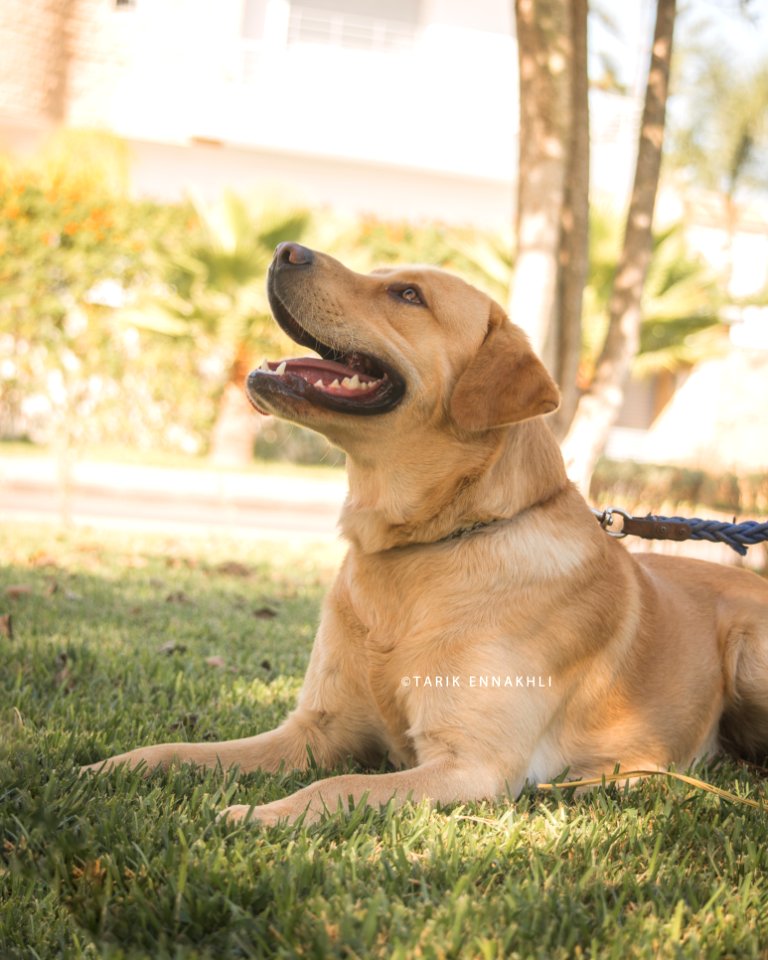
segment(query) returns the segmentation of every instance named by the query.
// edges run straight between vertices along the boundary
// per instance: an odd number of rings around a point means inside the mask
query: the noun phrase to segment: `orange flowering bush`
[[[79,173],[69,176],[60,171],[0,168],[0,435],[30,435],[43,441],[63,432],[75,440],[155,442],[165,429],[181,394],[178,380],[189,366],[189,380],[194,380],[194,358],[177,345],[171,357],[169,344],[126,325],[120,311],[142,289],[152,285],[163,274],[167,260],[195,229],[187,208],[134,201]],[[175,431],[194,441],[200,423]],[[168,378],[158,377],[158,368],[168,367]],[[203,410],[196,419],[203,420],[211,414]]]

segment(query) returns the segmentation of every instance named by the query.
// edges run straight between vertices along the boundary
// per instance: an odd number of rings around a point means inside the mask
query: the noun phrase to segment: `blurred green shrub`
[[[128,161],[125,145],[108,135],[68,132],[35,162],[20,167],[0,159],[0,437],[25,433],[39,443],[58,439],[66,445],[126,443],[137,448],[217,453],[221,462],[244,462],[253,452],[302,461],[338,461],[323,442],[308,433],[271,424],[263,437],[254,436],[265,421],[248,409],[242,380],[263,354],[278,355],[295,350],[270,318],[263,284],[275,244],[284,239],[303,240],[331,252],[354,269],[365,271],[390,264],[427,263],[455,272],[505,304],[513,267],[513,238],[448,224],[381,220],[370,216],[345,224],[282,201],[251,200],[229,193],[214,203],[164,204],[131,200],[126,193]],[[658,235],[645,296],[642,348],[636,367],[644,372],[690,364],[719,347],[717,318],[720,302],[716,283],[704,264],[687,252],[680,228]],[[586,380],[599,348],[620,235],[620,220],[598,210],[593,218],[590,274],[586,291],[582,372]]]
[[[688,251],[681,223],[657,232],[643,299],[643,319],[640,350],[635,362],[635,373],[641,376],[692,365],[719,350],[722,344],[719,328],[719,312],[723,304],[720,282],[702,258]],[[454,272],[506,305],[514,269],[513,238],[470,228],[430,222],[384,221],[368,215],[337,238],[336,250],[343,260],[361,271],[388,264],[425,263]],[[584,297],[582,362],[579,379],[588,384],[606,332],[608,303],[621,244],[623,221],[609,210],[594,208],[590,220],[590,261]]]
[[[633,374],[641,376],[649,376],[662,370],[674,370],[690,366],[722,350],[722,326],[718,319],[723,304],[722,285],[718,277],[703,259],[687,250],[683,224],[676,224],[654,234],[652,256],[642,298],[642,319],[640,348],[633,366]],[[583,304],[582,356],[579,379],[585,386],[591,382],[595,365],[604,340],[608,322],[607,314],[623,229],[623,221],[608,210],[593,208],[590,218],[590,260]]]
[[[386,220],[368,215],[360,218],[352,226],[340,231],[333,241],[333,252],[353,269],[366,272],[372,269],[389,265],[424,264],[438,267],[457,274],[467,281],[477,286],[503,304],[507,302],[513,263],[513,241],[511,232],[506,236],[471,227],[424,221]]]
[[[58,440],[66,445],[119,440],[142,445],[196,446],[206,415],[197,410],[190,418],[194,425],[168,423],[167,412],[184,394],[185,373],[190,374],[186,394],[193,395],[194,358],[166,352],[160,342],[146,338],[120,320],[120,309],[140,290],[154,283],[170,249],[186,241],[195,221],[190,208],[131,200],[115,186],[119,178],[104,175],[109,163],[64,162],[65,146],[58,142],[51,159],[20,167],[5,162],[0,170],[0,427],[6,436],[23,431],[39,441]],[[98,139],[88,141],[90,152],[98,154]],[[105,152],[111,156],[111,138],[104,137]],[[167,372],[167,379],[157,377],[158,364]],[[70,144],[74,152],[83,144],[76,139]]]
[[[244,394],[245,377],[263,356],[285,350],[290,342],[273,320],[266,295],[266,274],[276,246],[281,240],[301,240],[312,220],[309,210],[259,197],[249,199],[227,190],[217,202],[192,201],[198,230],[165,257],[158,283],[143,294],[132,307],[123,311],[123,319],[141,330],[169,337],[181,349],[198,353],[207,373],[207,388],[216,410],[209,436],[209,450],[215,462],[232,466],[248,464],[253,457],[253,446],[263,419],[255,415]]]

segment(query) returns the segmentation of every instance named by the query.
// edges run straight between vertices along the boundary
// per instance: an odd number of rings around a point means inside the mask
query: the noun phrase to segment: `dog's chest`
[[[435,646],[440,644],[446,633],[458,629],[464,621],[471,622],[477,596],[472,584],[452,570],[444,559],[420,556],[416,550],[410,555],[397,555],[393,550],[392,555],[370,558],[366,556],[355,563],[350,580],[352,604],[356,615],[366,628],[367,636],[366,646],[371,660],[379,668],[390,666],[397,669],[416,666],[422,657],[427,656],[432,661],[435,656]]]
[[[405,748],[405,732],[410,724],[403,708],[401,695],[402,678],[416,671],[425,653],[418,637],[419,629],[429,625],[433,603],[434,583],[411,563],[386,559],[358,556],[350,559],[346,572],[347,595],[355,617],[364,627],[359,654],[359,667],[366,672],[368,687],[385,727],[400,750]]]
[[[411,734],[414,728],[430,723],[424,712],[425,696],[437,683],[441,688],[431,702],[440,708],[435,714],[448,710],[455,691],[451,685],[457,675],[468,676],[473,666],[472,638],[477,632],[477,595],[472,583],[463,578],[457,580],[445,558],[401,556],[381,562],[364,558],[354,566],[349,582],[351,599],[356,616],[366,628],[361,655],[361,667],[365,666],[369,690],[390,740],[392,758],[410,764],[415,758],[415,749]]]

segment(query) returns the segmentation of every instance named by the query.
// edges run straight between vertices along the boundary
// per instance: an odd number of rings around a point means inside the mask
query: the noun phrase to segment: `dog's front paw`
[[[115,769],[116,764],[110,759],[104,759],[91,764],[85,765],[80,767],[78,773],[80,777],[88,774],[98,774],[103,772],[105,773]]]
[[[278,802],[257,806],[238,804],[229,806],[218,815],[217,821],[224,821],[232,826],[240,823],[258,824],[266,826],[274,825],[281,821],[290,820],[290,813]]]
[[[79,768],[79,775],[98,775],[112,773],[119,770],[125,772],[137,772],[142,778],[147,779],[156,771],[160,769],[166,769],[173,765],[162,761],[150,752],[137,751],[106,758]]]

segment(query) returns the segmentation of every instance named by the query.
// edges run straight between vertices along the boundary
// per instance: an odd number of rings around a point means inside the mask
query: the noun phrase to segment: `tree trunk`
[[[553,371],[561,390],[561,407],[549,421],[559,439],[565,436],[574,414],[578,399],[577,377],[581,351],[582,314],[583,292],[587,277],[589,256],[589,197],[590,155],[589,92],[587,34],[588,0],[571,0],[571,40],[572,52],[571,105],[571,124],[564,197],[560,228],[559,271],[555,331],[555,353]]]
[[[726,238],[724,284],[726,293],[729,298],[733,296],[732,287],[734,268],[734,261],[735,245],[738,222],[738,210],[735,200],[735,183],[731,182],[727,191],[723,197],[724,213],[726,228]]]
[[[555,342],[551,334],[557,298],[561,213],[565,191],[566,167],[571,126],[570,92],[572,68],[571,0],[515,0],[514,8],[516,23],[520,86],[519,161],[516,224],[517,246],[515,272],[509,304],[510,317],[527,331],[535,348],[550,370],[554,371]]]
[[[263,417],[252,408],[245,393],[245,380],[252,366],[253,357],[242,343],[238,348],[236,356],[230,371],[230,375],[221,397],[215,423],[212,430],[209,458],[217,466],[244,467],[252,463],[255,440],[262,426]]]
[[[633,190],[627,220],[623,245],[609,304],[609,327],[592,384],[579,401],[575,417],[563,445],[563,451],[570,476],[586,494],[597,461],[604,448],[611,427],[619,414],[632,361],[639,346],[642,292],[652,252],[652,222],[660,170],[676,4],[676,0],[657,0],[656,24],[640,134]]]

